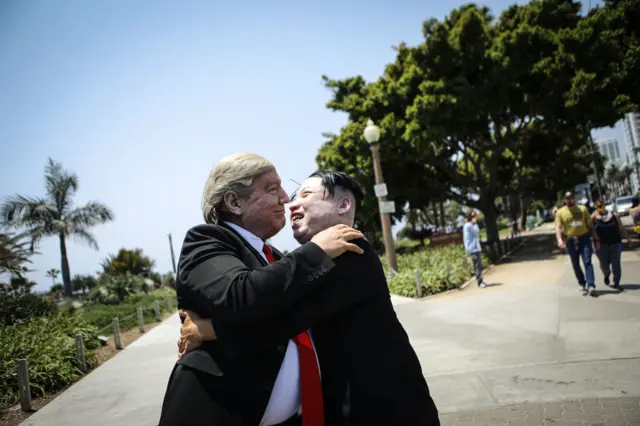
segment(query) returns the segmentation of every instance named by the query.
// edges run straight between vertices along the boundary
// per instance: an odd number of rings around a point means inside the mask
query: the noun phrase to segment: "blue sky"
[[[322,85],[321,74],[339,78],[360,74],[373,81],[394,57],[392,47],[402,41],[415,45],[421,41],[421,22],[430,17],[441,18],[462,2],[387,0],[360,1],[191,1],[7,0],[0,2],[0,124],[3,157],[0,170],[0,198],[13,194],[44,195],[43,169],[49,155],[79,175],[78,205],[99,199],[115,211],[116,221],[93,229],[101,248],[98,252],[71,241],[69,255],[72,274],[97,272],[101,260],[121,247],[142,249],[156,261],[159,273],[171,270],[167,233],[172,233],[177,254],[186,230],[201,221],[200,200],[206,173],[222,156],[239,151],[257,152],[274,161],[289,192],[297,186],[288,179],[303,180],[315,167],[315,154],[323,142],[322,131],[338,131],[347,118],[324,108],[331,95]],[[44,271],[60,267],[58,240],[51,238],[43,241],[31,277],[43,291],[51,284]],[[297,247],[288,226],[272,240],[281,250]],[[497,14],[513,1],[494,0],[485,3]]]

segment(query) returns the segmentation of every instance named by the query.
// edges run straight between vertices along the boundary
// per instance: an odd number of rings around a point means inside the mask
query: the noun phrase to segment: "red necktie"
[[[294,343],[297,345],[299,360],[301,387],[302,426],[324,426],[324,418],[323,401],[321,381],[315,351],[308,332],[304,331],[293,338]],[[275,262],[271,248],[265,244],[263,250],[269,264]]]

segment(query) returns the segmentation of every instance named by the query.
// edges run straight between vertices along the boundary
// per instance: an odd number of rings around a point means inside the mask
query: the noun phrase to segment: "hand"
[[[197,348],[201,345],[203,341],[216,340],[215,331],[210,320],[200,318],[198,315],[190,311],[179,310],[179,316],[185,319],[180,329],[181,336],[178,342],[178,346],[179,352],[178,359],[182,358],[184,354]]]
[[[560,249],[564,249],[566,248],[566,244],[564,240],[560,239],[557,242],[558,246]]]
[[[600,249],[600,242],[599,240],[595,240],[594,243],[595,249],[598,250]]]
[[[316,244],[331,258],[335,258],[348,251],[352,251],[362,255],[364,251],[355,244],[348,242],[355,239],[364,238],[362,233],[344,224],[340,224],[329,228],[315,235],[311,240],[312,242]]]
[[[632,248],[633,246],[633,242],[631,238],[627,238],[627,243],[629,248]]]

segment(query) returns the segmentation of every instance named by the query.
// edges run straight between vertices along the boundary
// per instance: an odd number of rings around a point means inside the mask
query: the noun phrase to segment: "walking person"
[[[630,217],[632,218],[633,226],[633,230],[637,235],[640,239],[640,197],[634,196],[632,199],[632,205],[629,211]]]
[[[630,247],[631,242],[623,225],[619,217],[616,213],[607,211],[603,200],[597,200],[595,204],[596,209],[591,217],[594,225],[594,230],[600,241],[600,246],[596,253],[599,260],[600,267],[604,277],[604,283],[610,286],[610,276],[613,272],[613,289],[621,290],[620,284],[621,276],[621,255],[623,246],[622,241],[623,237],[627,239]]]
[[[518,222],[517,220],[513,220],[511,224],[511,237],[514,238],[518,236],[520,231],[519,229]]]
[[[586,206],[582,205],[577,205],[575,196],[572,191],[565,194],[565,205],[559,209],[556,214],[556,234],[558,247],[562,249],[566,249],[570,257],[574,272],[580,287],[585,295],[596,297],[595,279],[592,261],[593,247],[595,243],[596,251],[599,247],[599,239],[593,228],[591,217]],[[583,272],[580,265],[580,259],[582,259],[585,271]],[[566,236],[566,241],[562,235]]]
[[[481,246],[479,237],[480,231],[476,218],[476,213],[472,211],[465,219],[465,223],[463,227],[463,241],[466,252],[471,256],[475,275],[478,287],[484,289],[486,285],[483,279],[482,270]]]

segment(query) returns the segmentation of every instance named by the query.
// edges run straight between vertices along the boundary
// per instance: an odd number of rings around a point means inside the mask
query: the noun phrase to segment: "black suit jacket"
[[[392,305],[389,290],[381,263],[371,244],[360,239],[356,243],[364,250],[364,254],[347,253],[335,259],[335,267],[328,273],[326,282],[305,295],[291,308],[284,309],[283,313],[258,335],[244,334],[224,334],[217,336],[229,346],[236,347],[241,356],[247,351],[269,348],[310,327],[320,362],[325,403],[326,424],[332,426],[346,425],[365,426],[380,424],[399,426],[439,426],[438,411],[432,399],[418,359]],[[250,340],[255,345],[246,345]]]
[[[298,301],[325,282],[327,274],[336,265],[315,243],[308,243],[284,257],[276,250],[273,255],[281,261],[269,265],[258,252],[232,229],[223,225],[200,225],[188,230],[181,251],[176,286],[179,308],[191,310],[204,318],[212,318],[219,340],[205,343],[198,349],[185,355],[178,363],[179,368],[186,368],[197,377],[193,385],[172,386],[171,380],[179,380],[172,374],[165,399],[165,406],[170,406],[168,414],[163,406],[163,418],[178,418],[175,412],[177,404],[168,404],[172,399],[178,401],[185,396],[170,393],[197,392],[207,392],[206,398],[201,395],[190,395],[194,399],[211,401],[224,410],[241,419],[245,425],[257,425],[264,413],[276,378],[283,360],[289,338],[285,335],[263,337],[264,331],[275,327],[275,321]],[[198,413],[190,412],[183,415],[198,418]],[[227,336],[236,336],[231,345],[227,340]],[[244,340],[241,336],[254,336],[249,340]],[[201,424],[194,420],[190,425]]]

